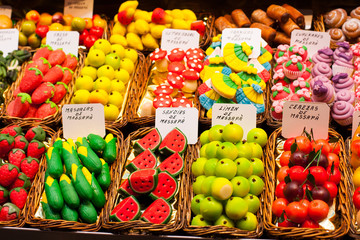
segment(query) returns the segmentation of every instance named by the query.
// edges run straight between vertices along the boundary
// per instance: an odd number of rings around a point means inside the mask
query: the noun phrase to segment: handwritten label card
[[[319,50],[325,47],[329,47],[330,45],[330,37],[329,33],[325,32],[319,32],[304,30],[293,30],[291,34],[291,45],[297,44],[301,44],[306,46],[308,49],[308,53],[310,57]]]
[[[105,136],[105,129],[104,106],[101,104],[65,104],[62,109],[62,118],[64,137],[76,139],[78,137],[85,137],[91,133],[97,134],[103,137]]]
[[[190,48],[199,48],[199,41],[200,37],[199,33],[193,30],[189,30],[169,29],[164,29],[162,33],[161,44],[161,48],[165,50],[170,51],[175,48],[180,48],[186,51]]]
[[[198,134],[198,109],[194,108],[157,108],[156,111],[155,122],[155,126],[160,132],[161,136],[165,137],[170,131],[176,127],[180,129],[184,133],[187,138],[188,144],[194,144],[197,142]]]
[[[93,16],[93,12],[94,0],[65,0],[64,7],[64,14],[69,14],[75,17],[90,18],[94,17]]]
[[[261,32],[261,30],[257,28],[227,28],[229,29],[224,29],[222,32],[222,40],[221,44],[222,54],[224,48],[227,43],[233,43],[240,44],[245,41],[248,45],[253,47],[252,52],[252,54],[248,57],[253,58],[257,58],[260,54]]]
[[[235,123],[239,125],[243,128],[244,132],[243,138],[246,139],[247,133],[252,129],[256,127],[256,109],[253,105],[247,104],[223,104],[215,103],[212,108],[212,126],[220,124],[224,126],[231,122]]]
[[[10,18],[11,18],[12,12],[12,7],[8,5],[4,5],[0,6],[0,15],[5,15],[9,17]]]
[[[16,29],[0,29],[0,49],[4,54],[4,56],[7,56],[7,54],[12,52],[13,51],[18,49],[19,35],[19,31]]]
[[[353,116],[352,129],[352,133],[351,138],[353,137],[356,130],[360,123],[360,111],[354,111]]]
[[[314,137],[316,139],[328,139],[328,128],[329,124],[330,110],[329,106],[325,103],[302,102],[292,101],[285,101],[283,109],[282,134],[283,137],[288,138],[297,136],[301,135],[305,126],[308,133],[313,129]]]
[[[46,36],[46,44],[51,46],[53,49],[57,49],[62,48],[63,50],[66,54],[70,53],[76,55],[74,56],[78,56],[79,36],[79,32],[75,31],[49,31]]]

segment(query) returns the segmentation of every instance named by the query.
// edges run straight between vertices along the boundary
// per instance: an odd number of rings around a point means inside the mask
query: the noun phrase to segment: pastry
[[[290,85],[290,90],[294,93],[295,93],[300,90],[302,89],[306,89],[310,90],[310,84],[303,79],[304,78],[299,77],[298,79],[293,81]]]
[[[302,61],[302,60],[301,56],[295,55],[291,55],[293,56],[290,56],[288,61],[284,63],[283,62],[284,72],[285,76],[289,78],[290,79],[296,79],[302,75],[306,68],[305,64]]]
[[[335,91],[333,87],[330,82],[325,82],[318,80],[314,82],[312,90],[312,96],[311,98],[313,102],[324,102],[328,104],[332,104],[334,102],[335,98]]]
[[[285,44],[290,45],[290,37],[285,34],[286,33],[280,32],[277,31],[276,34],[274,41],[277,44]]]
[[[290,15],[290,17],[300,28],[304,29],[305,27],[305,18],[303,14],[295,8],[287,4],[283,4],[282,7],[283,7],[287,10]]]
[[[307,60],[308,54],[307,47],[303,45],[299,44],[295,44],[288,48],[288,56],[291,57],[292,55],[296,55],[301,57],[303,62]]]
[[[232,11],[231,16],[233,20],[237,27],[249,27],[251,23],[249,19],[244,12],[240,9],[236,9]]]
[[[287,10],[283,7],[279,5],[278,5],[273,4],[268,7],[266,12],[269,17],[278,21],[281,23],[285,23],[288,21],[290,16]]]
[[[354,104],[355,100],[355,93],[353,91],[345,89],[344,89],[342,90],[341,90],[337,92],[336,93],[335,101],[345,101],[351,103],[349,104]]]
[[[300,27],[291,19],[288,20],[288,21],[284,23],[280,22],[280,27],[284,32],[286,35],[291,36],[291,32],[296,29],[300,29]]]
[[[321,75],[317,76],[311,79],[310,84],[311,88],[314,88],[314,85],[316,81],[321,81],[325,83],[330,83],[331,85],[331,82],[329,78],[328,78],[324,75]]]
[[[324,15],[324,22],[327,28],[340,28],[347,19],[347,13],[344,9],[340,8],[336,9],[335,9],[329,12]]]
[[[272,90],[271,97],[270,95],[272,101],[279,100],[289,100],[291,96],[291,92],[289,88],[285,86],[284,87],[281,83],[277,83],[271,87],[271,92]]]
[[[340,28],[331,28],[326,31],[327,32],[330,34],[331,40],[332,43],[341,42],[346,40],[346,38],[343,32]]]
[[[272,103],[271,112],[271,117],[275,120],[280,120],[282,119],[283,107],[285,101],[283,100],[277,100]]]
[[[266,12],[260,9],[257,9],[253,11],[251,15],[251,20],[252,22],[256,22],[264,24],[271,27],[274,25],[275,21],[266,14]]]
[[[356,8],[351,11],[350,15],[353,19],[354,18],[360,19],[360,6]]]
[[[315,64],[313,68],[312,69],[312,77],[315,77],[320,75],[324,75],[328,78],[331,78],[332,74],[332,70],[328,64],[323,62],[318,62],[320,63]]]
[[[250,28],[257,28],[261,30],[261,36],[264,40],[270,44],[272,43],[275,38],[276,34],[276,30],[271,27],[261,23],[252,23],[250,26]]]
[[[326,47],[324,48],[319,50],[312,56],[312,60],[314,64],[316,64],[320,62],[323,62],[331,66],[333,61],[333,50],[328,47]]]
[[[337,92],[344,89],[351,90],[355,89],[354,88],[354,82],[352,78],[347,75],[349,74],[345,73],[339,73],[333,76],[332,81],[334,84],[335,91]]]
[[[226,28],[236,28],[236,26],[227,20],[225,17],[222,16],[218,18],[215,21],[215,26],[218,31],[221,32]]]
[[[354,68],[354,66],[352,62],[353,60],[353,54],[351,50],[350,51],[350,46],[348,42],[338,42],[337,44],[338,48],[334,50],[333,60],[334,58],[334,63],[332,67],[333,73],[334,76],[338,73],[346,73],[350,76],[352,75]]]
[[[299,90],[295,93],[294,93],[290,99],[291,101],[295,101],[310,102],[311,100],[311,93],[309,89],[301,89]]]
[[[337,103],[336,101],[332,107],[331,112],[331,114],[332,118],[339,124],[343,126],[346,126],[351,124],[354,111],[354,109],[353,105],[347,102],[343,101],[337,101]]]
[[[342,30],[344,34],[348,39],[352,39],[356,38],[360,36],[360,20],[356,18],[352,18],[348,20],[342,25]]]

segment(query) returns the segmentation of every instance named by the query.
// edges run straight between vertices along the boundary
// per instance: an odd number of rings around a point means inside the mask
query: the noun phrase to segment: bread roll
[[[288,20],[290,16],[287,10],[283,7],[278,5],[273,4],[268,7],[266,12],[269,17],[278,21],[281,23],[286,23]]]
[[[275,21],[271,18],[267,16],[266,12],[260,9],[257,9],[252,12],[251,19],[252,22],[256,22],[264,24],[271,27],[274,25]]]
[[[280,32],[276,32],[276,35],[274,41],[277,44],[285,44],[290,45],[290,37],[289,37],[284,33]]]
[[[295,8],[287,4],[283,4],[282,7],[283,7],[287,10],[290,15],[290,17],[300,28],[304,29],[305,27],[305,18],[303,14]]]
[[[290,19],[285,23],[280,23],[280,27],[284,32],[284,33],[290,37],[291,36],[291,32],[296,29],[300,29],[300,27],[291,19]]]
[[[352,39],[356,38],[360,36],[360,20],[356,18],[351,18],[351,19],[346,21],[342,26],[342,30],[345,35],[348,39]]]
[[[260,23],[254,23],[252,24],[251,24],[250,28],[257,28],[261,29],[261,36],[268,44],[272,43],[275,38],[276,34],[276,30],[264,24]]]
[[[237,26],[238,27],[248,27],[252,24],[251,23],[249,19],[244,12],[240,9],[234,9],[236,10],[232,11],[231,16],[234,22]]]
[[[221,32],[226,28],[233,28],[237,27],[235,25],[230,23],[225,17],[222,16],[218,18],[215,21],[215,26],[218,31]]]

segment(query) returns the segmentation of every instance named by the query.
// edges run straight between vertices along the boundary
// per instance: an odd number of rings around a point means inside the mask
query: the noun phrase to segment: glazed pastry
[[[331,112],[331,114],[332,118],[339,124],[343,126],[346,126],[351,124],[354,111],[354,109],[353,105],[347,102],[343,101],[337,101],[337,103],[336,101],[332,107]]]
[[[345,101],[351,103],[349,104],[354,104],[355,98],[355,93],[353,91],[345,89],[341,90],[336,93],[336,95],[335,101]]]
[[[360,19],[360,6],[356,8],[351,11],[350,15],[353,19],[354,18]]]
[[[360,36],[360,20],[356,18],[351,18],[351,19],[346,21],[342,26],[342,30],[344,34],[347,38],[352,39],[356,38]]]
[[[334,102],[335,98],[335,91],[333,87],[330,82],[325,82],[318,80],[314,82],[314,83],[312,91],[312,96],[311,98],[313,102],[324,102],[328,104],[332,104]]]
[[[323,62],[318,62],[320,63],[315,64],[313,68],[312,69],[312,77],[315,77],[320,75],[324,75],[328,78],[331,78],[332,74],[332,70],[328,64]]]
[[[336,9],[335,9],[329,12],[324,15],[324,21],[327,28],[340,28],[342,25],[347,19],[347,13],[344,9],[340,8]]]
[[[288,37],[285,33],[281,32],[278,32],[277,30],[276,35],[274,41],[277,44],[285,44],[290,45],[290,40],[291,40],[289,36]]]
[[[312,60],[314,64],[316,64],[322,62],[323,62],[331,66],[333,61],[333,50],[328,47],[326,47],[324,48],[319,50],[312,56]]]
[[[281,23],[286,23],[289,19],[290,16],[287,10],[283,7],[278,5],[273,4],[268,7],[266,12],[269,17],[278,21]]]
[[[249,19],[244,12],[240,9],[234,9],[236,10],[232,11],[231,16],[234,22],[237,26],[238,27],[248,27],[252,24],[251,23]]]
[[[251,15],[251,20],[252,22],[256,22],[264,24],[271,27],[273,24],[274,26],[275,21],[266,14],[266,12],[260,9],[257,9],[253,11]]]
[[[334,84],[335,91],[338,92],[341,90],[347,89],[348,90],[353,90],[354,88],[354,82],[352,78],[347,75],[349,74],[345,73],[338,73],[340,74],[336,74],[332,79],[332,80]]]
[[[276,34],[276,30],[264,24],[260,23],[252,23],[250,27],[251,28],[259,28],[261,31],[261,36],[268,44],[272,43],[275,38]]]
[[[226,28],[235,28],[236,26],[230,22],[224,17],[220,16],[222,17],[217,18],[215,21],[215,26],[218,31],[221,32]]]
[[[343,32],[340,28],[331,28],[326,31],[327,32],[330,34],[331,40],[332,43],[341,42],[346,40],[346,38]]]
[[[291,19],[290,19],[285,23],[280,23],[280,27],[284,32],[286,35],[291,36],[291,32],[296,29],[300,29],[300,27]]]
[[[305,18],[303,14],[295,8],[287,4],[283,4],[282,7],[283,7],[287,10],[290,15],[290,17],[300,28],[304,29],[305,27]]]

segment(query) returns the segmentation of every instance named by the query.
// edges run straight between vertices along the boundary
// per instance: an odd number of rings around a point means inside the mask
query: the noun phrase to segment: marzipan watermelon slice
[[[135,197],[131,196],[129,196],[120,202],[112,211],[110,217],[111,220],[123,222],[126,221],[130,221],[138,219],[141,214],[140,204],[138,202]]]
[[[185,152],[187,145],[187,139],[185,135],[177,128],[174,128],[173,130],[168,133],[161,143],[159,147],[159,149],[160,153],[165,155],[168,156],[176,152],[180,152],[178,153],[181,154]]]
[[[118,193],[121,194],[121,195],[126,197],[131,196],[139,196],[139,194],[135,193],[130,187],[130,185],[128,179],[125,179],[121,184],[118,190]]]
[[[158,130],[155,128],[152,130],[141,139],[135,142],[134,146],[133,146],[135,153],[135,155],[139,154],[147,149],[149,149],[154,152],[159,146],[161,142],[162,139],[160,134]]]
[[[166,201],[170,201],[173,198],[177,191],[178,186],[177,181],[177,180],[172,177],[168,172],[160,172],[158,175],[158,183],[156,188],[150,193],[150,197],[154,199],[157,199],[161,197],[165,199]]]
[[[182,157],[180,156],[178,152],[175,153],[171,155],[162,162],[157,168],[161,171],[166,171],[168,172],[174,177],[178,176],[182,171],[184,166],[184,162]]]
[[[142,194],[150,192],[156,187],[158,179],[158,173],[156,169],[143,169],[135,171],[131,174],[130,175],[128,179],[130,184],[131,189],[135,192],[139,194]]]
[[[168,222],[170,220],[172,212],[172,208],[170,204],[163,198],[159,198],[153,202],[142,214],[140,219],[144,221],[149,222],[156,224],[164,224]]]
[[[127,165],[126,164],[126,169],[127,169],[131,172],[141,169],[150,168],[155,168],[157,162],[156,157],[153,152],[149,149],[148,149],[144,151],[136,157]]]

